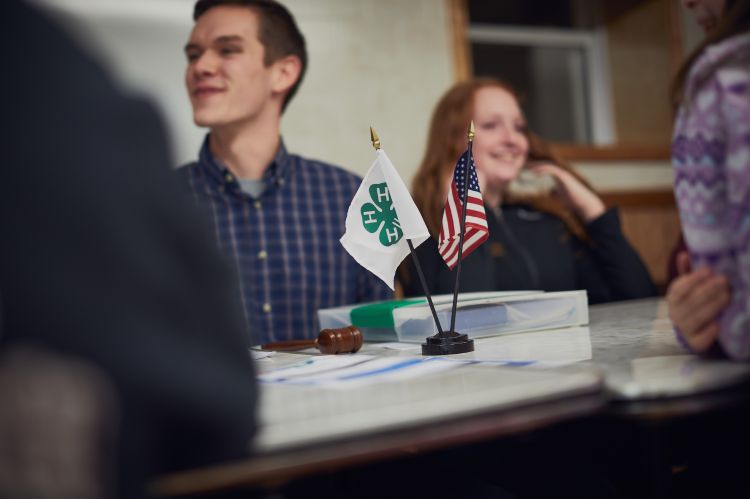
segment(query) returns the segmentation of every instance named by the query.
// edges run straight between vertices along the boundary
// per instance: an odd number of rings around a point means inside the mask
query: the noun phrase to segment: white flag
[[[396,268],[410,252],[406,239],[411,239],[415,249],[430,236],[424,221],[407,188],[384,151],[376,150],[377,157],[356,193],[347,213],[345,233],[340,240],[345,249],[358,263],[381,279],[393,290]]]

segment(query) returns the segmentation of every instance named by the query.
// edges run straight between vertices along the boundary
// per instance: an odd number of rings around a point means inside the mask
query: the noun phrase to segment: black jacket
[[[586,289],[590,304],[654,296],[656,290],[645,266],[622,234],[617,210],[612,208],[586,226],[591,242],[584,242],[573,236],[559,218],[524,205],[505,205],[499,217],[488,211],[489,238],[462,261],[460,292],[498,290],[532,290],[555,291]],[[453,293],[455,283],[455,271],[450,271],[439,256],[436,240],[430,239],[419,247],[417,251],[430,292],[436,294]],[[410,257],[400,276],[406,296],[424,294]]]

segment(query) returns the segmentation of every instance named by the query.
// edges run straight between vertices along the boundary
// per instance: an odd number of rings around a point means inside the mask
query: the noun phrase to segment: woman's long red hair
[[[456,84],[443,95],[432,114],[425,154],[412,182],[412,195],[433,237],[438,237],[446,195],[446,180],[451,174],[458,158],[464,151],[462,139],[465,135],[473,113],[475,96],[478,90],[488,87],[496,87],[506,91],[518,100],[517,94],[510,86],[496,79],[488,78],[478,78]],[[503,201],[507,203],[526,203],[541,211],[548,212],[562,219],[571,231],[578,236],[585,239],[585,231],[581,221],[555,197],[548,194],[528,196],[515,195],[511,190],[503,194]],[[591,189],[589,184],[566,163],[556,156],[542,139],[527,130],[529,149],[527,164],[542,161],[553,163],[569,171]]]

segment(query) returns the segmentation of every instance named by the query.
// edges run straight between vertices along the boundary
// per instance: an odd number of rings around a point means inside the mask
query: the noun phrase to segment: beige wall
[[[574,162],[573,164],[579,172],[589,179],[596,189],[603,192],[619,191],[656,190],[662,189],[671,190],[673,183],[673,175],[670,161],[610,161],[608,162]]]
[[[288,110],[283,123],[283,133],[289,149],[307,156],[336,163],[362,175],[375,158],[369,140],[369,126],[373,125],[379,133],[385,149],[406,180],[410,179],[423,152],[427,124],[433,104],[454,79],[445,0],[286,0],[286,4],[295,15],[307,39],[311,63],[306,80]],[[156,100],[166,119],[172,136],[175,161],[179,165],[196,157],[204,132],[193,125],[182,82],[184,65],[182,50],[191,26],[192,0],[36,0],[71,19],[69,25],[131,89],[149,94]]]
[[[310,72],[295,103],[289,109],[282,128],[290,149],[312,157],[329,160],[362,174],[368,169],[374,158],[369,139],[369,125],[375,126],[384,147],[406,181],[410,179],[423,153],[427,127],[434,103],[453,82],[454,73],[444,0],[286,0],[287,4],[296,15],[309,43]]]
[[[307,79],[284,117],[283,132],[290,151],[335,163],[362,175],[374,160],[367,128],[372,124],[380,134],[384,147],[406,181],[410,180],[423,153],[427,126],[434,103],[455,78],[446,0],[286,0],[307,38],[311,62]],[[151,96],[163,112],[172,138],[175,163],[180,164],[195,158],[205,131],[194,126],[183,86],[184,59],[182,49],[192,24],[191,17],[193,0],[35,0],[71,18],[71,28],[118,76],[125,86]],[[668,163],[619,162],[603,165],[581,163],[577,165],[599,190],[649,189],[671,187],[671,174]]]

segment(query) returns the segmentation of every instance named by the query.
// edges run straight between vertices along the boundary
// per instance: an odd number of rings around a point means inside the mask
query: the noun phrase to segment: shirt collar
[[[209,144],[210,134],[206,134],[199,155],[199,162],[211,177],[221,184],[233,184],[236,188],[238,184],[235,179],[235,175],[218,159],[211,153]],[[282,138],[280,141],[279,147],[271,163],[265,169],[262,179],[265,185],[266,189],[283,186],[285,182],[285,177],[289,174],[290,168],[289,156],[286,149]]]

